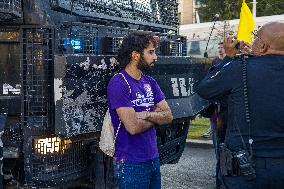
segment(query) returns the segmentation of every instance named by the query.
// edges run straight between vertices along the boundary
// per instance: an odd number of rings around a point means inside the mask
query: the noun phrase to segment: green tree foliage
[[[216,0],[198,0],[200,6],[198,9],[199,15],[201,22],[207,22],[212,21],[215,14],[219,14],[219,16],[220,16],[218,20],[227,20],[234,19],[239,17],[239,11],[241,6],[242,0]]]
[[[264,16],[277,15],[284,14],[284,1],[282,0],[258,0],[257,7],[257,16]]]
[[[225,20],[238,19],[241,7],[243,0],[200,0],[196,1],[198,2],[200,6],[198,9],[199,14],[201,22],[208,22],[212,21],[215,14],[219,14],[220,16],[218,20],[223,21],[221,20]],[[267,16],[280,14],[284,14],[284,1],[282,0],[257,0],[257,16]],[[246,1],[248,5],[252,10],[252,0],[246,0]]]

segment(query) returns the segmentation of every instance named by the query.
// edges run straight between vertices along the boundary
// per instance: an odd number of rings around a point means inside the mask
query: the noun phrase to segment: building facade
[[[194,18],[194,0],[178,0],[179,5],[178,8],[179,21],[181,25],[188,24],[193,24],[195,19]]]

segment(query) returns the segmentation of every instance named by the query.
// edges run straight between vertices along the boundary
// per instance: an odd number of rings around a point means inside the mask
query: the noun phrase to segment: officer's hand
[[[247,55],[251,54],[252,53],[252,49],[251,45],[243,41],[240,41],[240,50],[242,54]]]
[[[230,35],[228,35],[224,40],[224,46],[225,52],[228,57],[233,58],[235,57],[238,52],[239,54],[239,49],[236,48],[236,47],[239,42],[238,40],[234,40],[232,36]]]

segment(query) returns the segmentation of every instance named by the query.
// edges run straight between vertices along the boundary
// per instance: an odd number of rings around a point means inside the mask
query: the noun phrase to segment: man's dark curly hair
[[[150,44],[151,42],[156,48],[157,42],[154,37],[150,33],[142,32],[134,32],[132,33],[131,33],[123,39],[123,41],[118,51],[118,54],[117,59],[120,64],[120,67],[123,69],[130,63],[131,59],[131,55],[133,51],[136,51],[142,55],[145,48],[147,48]]]

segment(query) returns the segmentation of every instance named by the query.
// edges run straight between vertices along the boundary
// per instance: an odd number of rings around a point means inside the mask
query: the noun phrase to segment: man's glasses
[[[253,37],[254,35],[254,40],[255,38],[259,38],[259,37],[256,30],[255,30],[253,31],[252,32]],[[260,39],[261,39],[261,38],[260,37]]]

